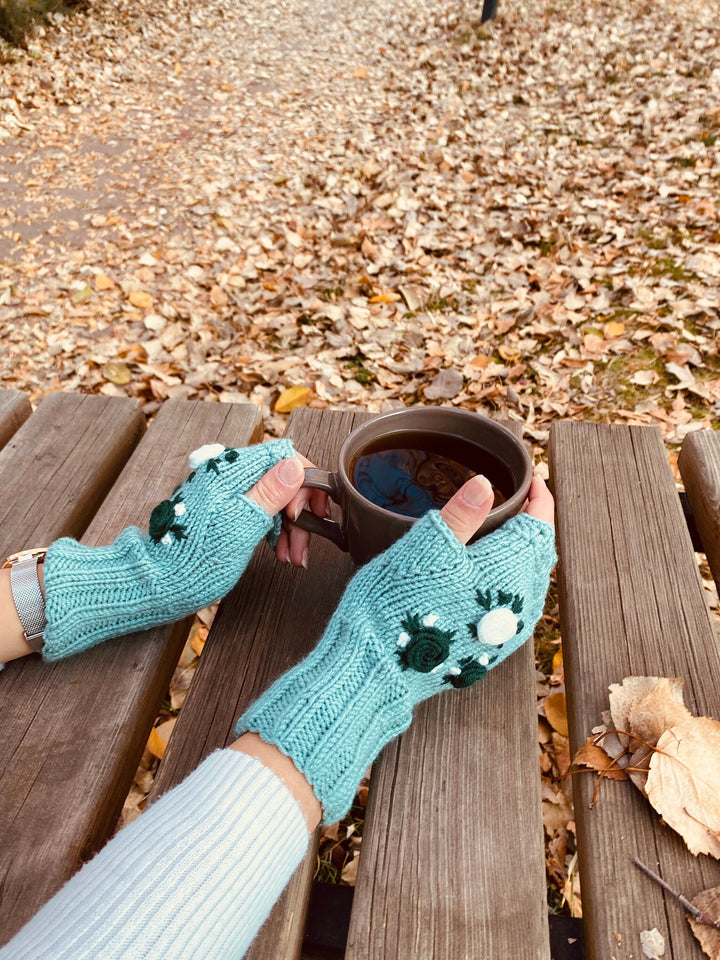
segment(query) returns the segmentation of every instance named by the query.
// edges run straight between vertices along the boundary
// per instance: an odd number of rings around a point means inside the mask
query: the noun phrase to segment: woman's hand
[[[492,488],[487,479],[477,475],[467,482],[451,499],[441,511],[441,516],[462,544],[467,543],[483,523],[493,506],[493,495]],[[552,495],[541,477],[535,476],[532,481],[523,513],[554,526],[554,501]]]
[[[283,461],[267,473],[247,494],[273,515],[283,509],[282,527],[275,549],[277,560],[300,567],[307,567],[310,533],[292,524],[307,506],[317,517],[325,517],[328,505],[328,495],[320,490],[299,487],[303,481],[305,468],[310,468],[315,465],[300,453],[291,460]]]

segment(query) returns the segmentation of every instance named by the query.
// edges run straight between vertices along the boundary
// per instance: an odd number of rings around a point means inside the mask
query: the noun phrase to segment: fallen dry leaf
[[[646,788],[648,799],[667,824],[681,835],[692,854],[706,853],[720,860],[720,722],[708,717],[692,717],[668,729],[660,738],[651,759]]]
[[[700,944],[705,954],[712,960],[720,960],[720,931],[707,923],[702,923],[690,914],[686,914],[687,919],[696,938]],[[716,922],[720,922],[720,887],[716,887],[701,892],[691,900],[692,904]]]
[[[618,734],[621,741],[625,747],[631,746],[630,738],[625,735],[631,731],[630,711],[648,694],[655,690],[659,683],[667,678],[630,676],[625,678],[619,683],[609,685],[609,700],[612,723],[616,731],[622,731]],[[682,692],[683,680],[671,680],[669,689],[663,685],[662,690],[676,701],[682,703]]]
[[[566,831],[568,822],[573,819],[573,809],[572,800],[561,790],[542,799],[542,818],[545,831],[550,836],[555,836],[560,833]]]
[[[148,292],[140,290],[135,290],[129,293],[128,300],[132,305],[140,309],[151,309],[154,302],[153,296]]]
[[[94,278],[95,289],[98,291],[109,291],[115,289],[116,285],[112,279],[106,275],[101,273],[97,273]]]
[[[454,369],[444,369],[434,377],[430,384],[426,387],[424,395],[427,400],[446,399],[452,399],[460,393],[463,387],[463,377],[461,373]]]
[[[683,702],[683,691],[684,681],[678,677],[672,680],[660,677],[654,687],[629,703],[627,710],[628,731],[653,747],[664,732],[675,725],[692,718],[692,715]]]
[[[154,756],[161,760],[166,747],[166,743],[157,732],[157,728],[153,727],[151,731],[145,748]]]
[[[182,707],[184,703],[195,673],[195,664],[184,669],[176,669],[170,683],[169,692],[170,705],[172,710],[179,711]]]
[[[640,934],[640,941],[643,954],[648,960],[661,960],[665,955],[665,940],[663,936],[657,928],[653,928],[650,930],[643,930]]]
[[[92,289],[89,285],[85,285],[80,289],[75,291],[72,295],[71,299],[74,304],[81,304],[86,302],[91,299],[93,293]]]
[[[621,336],[625,330],[625,325],[623,322],[615,321],[610,321],[604,325],[603,330],[604,337],[607,339],[615,338]]]
[[[548,721],[557,732],[566,737],[568,736],[568,726],[566,697],[564,692],[550,694],[544,701],[545,715]]]
[[[109,362],[103,366],[102,373],[104,378],[111,383],[122,386],[130,383],[132,379],[132,374],[130,369],[126,364],[119,362]]]
[[[587,766],[606,776],[605,766],[591,747],[596,743],[647,797],[669,826],[679,832],[693,853],[706,852],[720,858],[720,723],[709,718],[694,718],[683,704],[683,681],[678,678],[641,677],[633,676],[610,686],[610,710],[603,713],[603,725],[594,729],[595,737],[577,753],[572,763]]]
[[[627,773],[619,767],[605,751],[595,743],[595,738],[591,736],[586,741],[576,752],[572,759],[573,765],[585,766],[612,779],[621,780],[629,779]]]
[[[341,876],[343,881],[347,884],[353,886],[355,885],[357,878],[357,873],[359,865],[359,854],[356,854],[350,862],[343,868]]]
[[[309,401],[311,393],[310,388],[304,387],[292,387],[283,391],[278,398],[275,404],[275,412],[280,413],[289,413],[293,408],[306,406]]]

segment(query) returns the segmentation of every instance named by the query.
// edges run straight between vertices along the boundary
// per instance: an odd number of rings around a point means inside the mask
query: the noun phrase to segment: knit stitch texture
[[[553,527],[526,515],[515,517],[494,532],[467,547],[461,545],[437,511],[426,514],[403,538],[358,571],[349,585],[317,648],[304,660],[279,679],[238,719],[237,732],[254,731],[288,755],[313,787],[322,804],[326,824],[340,819],[349,809],[361,777],[385,744],[408,728],[415,704],[446,688],[470,686],[529,639],[542,611],[555,556]]]
[[[276,463],[295,454],[291,440],[281,439],[237,450],[213,443],[189,456],[194,470],[172,496],[153,509],[147,536],[136,527],[126,527],[109,547],[87,547],[68,537],[51,544],[44,565],[47,625],[44,634],[43,658],[55,661],[90,647],[106,639],[178,620],[222,598],[238,581],[261,537],[278,532],[279,516],[273,518],[245,493]]]
[[[210,755],[194,772],[116,836],[58,892],[0,952],[0,960],[240,960],[306,852],[309,834],[299,805],[280,779],[258,760],[233,750],[219,750]]]

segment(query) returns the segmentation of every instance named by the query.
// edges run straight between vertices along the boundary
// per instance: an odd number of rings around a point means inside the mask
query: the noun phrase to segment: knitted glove
[[[236,450],[219,444],[206,445],[189,456],[193,471],[171,496],[153,509],[147,536],[135,527],[126,527],[109,547],[88,547],[66,537],[50,545],[44,565],[47,625],[44,634],[43,658],[51,661],[74,654],[108,638],[178,620],[222,598],[237,583],[258,543],[265,534],[278,535],[280,521],[244,495],[276,462],[295,454],[291,440],[283,439]]]
[[[541,614],[555,557],[553,527],[527,515],[519,515],[467,548],[460,543],[437,512],[429,512],[407,534],[353,577],[318,646],[308,657],[279,679],[240,717],[236,732],[254,731],[288,755],[310,783],[324,808],[324,821],[330,824],[347,813],[363,774],[385,744],[408,728],[415,704],[444,689],[470,686],[529,639]]]

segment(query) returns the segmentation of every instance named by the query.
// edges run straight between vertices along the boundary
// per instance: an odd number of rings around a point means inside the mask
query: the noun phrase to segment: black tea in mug
[[[363,497],[382,508],[403,516],[417,518],[434,509],[440,509],[470,478],[482,472],[493,483],[494,506],[504,503],[506,497],[502,490],[503,485],[512,492],[512,481],[501,464],[484,455],[477,446],[460,438],[416,431],[404,431],[374,440],[355,454],[351,465],[350,474],[354,487]]]

